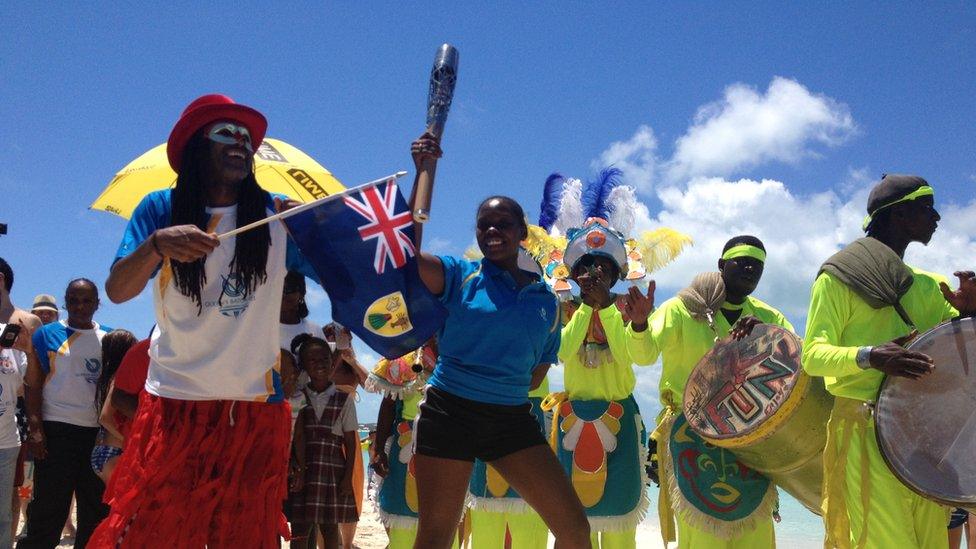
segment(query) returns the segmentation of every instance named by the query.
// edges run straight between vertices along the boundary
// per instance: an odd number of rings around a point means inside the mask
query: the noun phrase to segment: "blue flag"
[[[426,287],[419,276],[411,213],[397,186],[395,177],[387,180],[358,188],[347,194],[336,195],[318,205],[283,219],[292,237],[318,275],[331,300],[333,317],[362,339],[372,349],[389,359],[394,359],[415,350],[427,341],[440,329],[447,314],[445,309]]]

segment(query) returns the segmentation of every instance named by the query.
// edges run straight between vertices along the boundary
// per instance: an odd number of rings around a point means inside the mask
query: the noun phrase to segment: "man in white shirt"
[[[29,430],[28,445],[35,461],[34,480],[34,498],[29,506],[26,536],[17,546],[22,549],[54,547],[57,543],[69,513],[72,494],[77,500],[78,522],[75,547],[84,547],[95,528],[108,511],[102,502],[104,485],[91,468],[90,457],[99,428],[98,413],[95,403],[95,388],[101,372],[101,339],[110,329],[94,321],[93,317],[99,306],[97,285],[84,278],[70,281],[64,298],[69,318],[45,326],[33,334],[26,376],[26,404]]]

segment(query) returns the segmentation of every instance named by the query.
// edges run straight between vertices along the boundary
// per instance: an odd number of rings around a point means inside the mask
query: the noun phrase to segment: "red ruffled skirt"
[[[89,542],[89,548],[143,548],[163,545],[178,548],[278,548],[279,536],[288,537],[288,528],[282,512],[282,503],[286,496],[290,430],[290,407],[288,403],[266,403],[239,401],[188,401],[163,398],[144,393],[125,443],[124,452],[105,492],[105,502],[111,506],[110,514],[100,525]]]

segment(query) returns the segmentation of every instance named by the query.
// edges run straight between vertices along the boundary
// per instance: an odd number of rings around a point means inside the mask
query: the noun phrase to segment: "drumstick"
[[[340,197],[346,196],[360,191],[364,188],[386,181],[392,178],[399,178],[406,175],[407,171],[399,171],[391,175],[373,180],[355,187],[346,189],[338,193],[327,196],[278,213],[224,233],[216,237],[221,240],[274,221],[286,218],[315,207],[327,201],[334,200]]]
[[[438,50],[431,70],[428,95],[427,118],[427,132],[431,134],[439,141],[442,136],[447,117],[452,102],[456,80],[459,56],[457,49],[449,44],[443,44]],[[433,185],[435,177],[437,158],[427,157],[419,168],[415,196],[413,215],[414,220],[419,223],[424,223],[429,220]]]

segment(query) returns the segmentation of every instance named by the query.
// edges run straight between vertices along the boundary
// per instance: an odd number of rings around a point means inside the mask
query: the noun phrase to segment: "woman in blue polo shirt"
[[[531,386],[537,388],[556,359],[561,337],[557,298],[537,275],[518,268],[519,243],[528,236],[523,209],[512,198],[497,196],[484,200],[477,210],[476,240],[485,258],[477,262],[419,252],[420,275],[428,289],[440,298],[450,313],[438,336],[440,354],[416,420],[415,463],[419,505],[419,526],[415,547],[450,548],[462,511],[475,457],[492,465],[540,515],[556,538],[557,547],[589,547],[589,529],[583,507],[539,429],[527,396]],[[428,134],[413,143],[412,151],[418,175],[422,164],[440,156],[439,143]],[[419,249],[420,226],[415,224]]]

